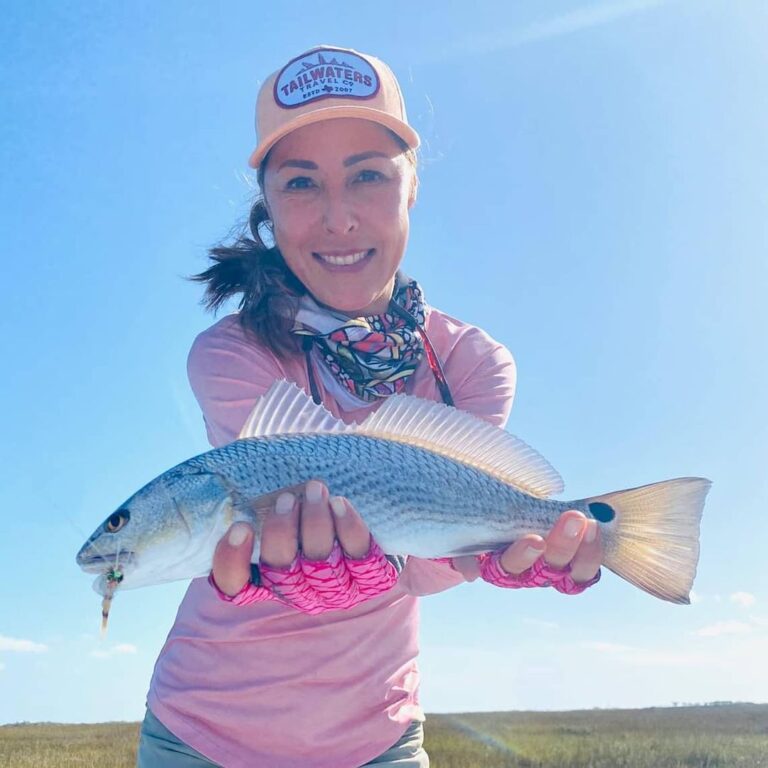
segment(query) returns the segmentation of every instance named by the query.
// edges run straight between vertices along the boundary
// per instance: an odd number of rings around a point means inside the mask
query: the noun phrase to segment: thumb
[[[254,534],[252,527],[248,523],[239,522],[232,525],[226,534],[219,541],[216,547],[213,558],[213,577],[220,590],[231,597],[239,593],[244,586],[250,581],[251,575],[250,561],[253,552]]]

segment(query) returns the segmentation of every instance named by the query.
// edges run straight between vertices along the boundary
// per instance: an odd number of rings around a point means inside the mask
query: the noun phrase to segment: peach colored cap
[[[256,129],[258,144],[249,160],[249,166],[257,168],[273,145],[281,138],[297,128],[322,120],[350,117],[367,119],[391,129],[413,150],[421,143],[418,134],[409,126],[400,87],[391,69],[383,62],[375,57],[352,50],[330,46],[318,46],[295,58],[267,79],[259,91],[256,108]]]

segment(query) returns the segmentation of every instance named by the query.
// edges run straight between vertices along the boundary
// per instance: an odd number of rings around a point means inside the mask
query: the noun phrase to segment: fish
[[[278,381],[256,402],[237,439],[180,463],[146,484],[106,518],[80,549],[75,559],[83,571],[97,575],[93,589],[103,597],[103,627],[115,592],[209,574],[216,544],[234,522],[245,521],[255,529],[252,563],[259,561],[261,523],[280,493],[289,488],[299,495],[309,479],[321,480],[333,495],[346,497],[360,514],[383,551],[389,555],[440,558],[476,555],[503,548],[526,534],[546,535],[563,511],[575,508],[598,523],[603,547],[602,566],[658,599],[680,604],[688,604],[699,558],[700,521],[711,482],[703,477],[683,477],[566,502],[552,497],[564,491],[561,476],[537,451],[507,431],[453,407],[407,395],[390,396],[360,424],[342,423],[292,382]]]

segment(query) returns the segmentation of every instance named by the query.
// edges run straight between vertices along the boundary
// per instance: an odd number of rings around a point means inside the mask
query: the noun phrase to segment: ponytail
[[[230,297],[242,294],[239,304],[239,322],[244,329],[282,358],[300,350],[297,341],[290,333],[295,313],[295,298],[307,292],[304,286],[288,268],[278,248],[266,244],[262,237],[262,230],[271,226],[269,214],[263,199],[259,198],[252,206],[247,225],[231,245],[219,245],[209,249],[209,256],[214,263],[204,271],[191,277],[192,281],[207,284],[202,303],[209,309],[215,311]]]

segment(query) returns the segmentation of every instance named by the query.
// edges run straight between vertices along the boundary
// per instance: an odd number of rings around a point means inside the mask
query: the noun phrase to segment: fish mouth
[[[85,573],[101,574],[115,568],[119,568],[125,565],[132,563],[135,558],[135,552],[125,550],[121,550],[117,553],[111,554],[107,556],[96,554],[79,553],[77,557],[77,563]]]

